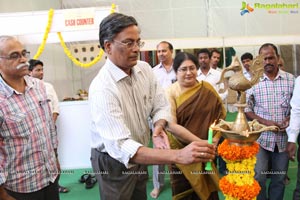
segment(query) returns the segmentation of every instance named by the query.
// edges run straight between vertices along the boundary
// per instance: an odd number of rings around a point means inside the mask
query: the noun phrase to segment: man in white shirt
[[[157,55],[160,62],[160,63],[153,68],[153,71],[161,86],[165,89],[170,86],[170,85],[176,81],[176,76],[175,72],[173,68],[173,45],[170,43],[166,41],[161,41],[157,46]],[[165,171],[164,173],[165,167],[165,165],[153,165],[153,185],[154,187],[150,194],[152,198],[157,198],[162,190],[164,183]]]
[[[198,75],[197,79],[200,81],[201,80],[208,82],[212,85],[219,95],[223,102],[225,101],[228,95],[228,90],[224,90],[224,85],[222,84],[217,84],[217,82],[219,82],[221,76],[221,72],[217,70],[210,67],[210,53],[208,49],[205,48],[198,51],[197,55],[200,67],[198,71]],[[220,156],[216,156],[219,164],[219,171],[222,175],[226,173],[226,163]],[[219,144],[223,143],[224,138],[222,136],[220,140],[219,139]]]
[[[243,73],[246,79],[247,78],[249,81],[251,78],[251,74],[249,73],[249,69],[252,63],[253,57],[254,56],[250,53],[247,52],[245,53],[241,56],[241,60],[243,67]]]
[[[148,63],[138,60],[140,49],[145,43],[141,41],[140,34],[140,29],[135,18],[119,13],[113,13],[104,18],[100,23],[99,34],[100,46],[106,52],[107,56],[106,62],[92,82],[89,91],[89,102],[91,113],[91,158],[92,166],[98,180],[101,200],[119,200],[132,199],[147,200],[146,186],[148,177],[147,169],[147,165],[152,164],[160,164],[179,163],[184,164],[200,162],[206,162],[214,158],[215,146],[207,144],[207,141],[198,141],[189,140],[189,145],[182,149],[169,149],[168,139],[164,129],[170,127],[171,123],[167,123],[171,118],[170,107],[163,90],[157,81],[151,67]],[[148,122],[149,117],[152,118],[154,126],[152,138],[156,149],[147,147],[150,140],[150,130]],[[182,136],[189,136],[194,137],[193,133],[187,133]],[[188,131],[182,127],[182,131],[177,132],[181,133]]]
[[[287,151],[289,155],[290,160],[295,161],[295,157],[297,148],[296,141],[298,137],[298,145],[300,144],[300,139],[299,135],[300,129],[300,82],[300,77],[299,75],[295,81],[293,95],[290,103],[291,107],[291,111],[289,127],[287,129],[288,138]],[[297,157],[298,165],[297,180],[296,187],[294,191],[293,198],[294,199],[300,199],[300,150],[298,146]]]
[[[59,101],[56,93],[54,89],[53,85],[47,82],[43,81],[46,88],[47,97],[49,102],[49,105],[51,110],[54,123],[55,125],[58,116],[59,114]],[[43,73],[44,75],[43,66],[43,62],[39,60],[38,60],[33,59],[29,60],[29,75],[35,78],[37,78],[41,80],[43,80]],[[61,193],[65,193],[69,192],[69,189],[60,185],[59,186],[59,192]]]
[[[221,72],[222,70],[223,69],[219,68],[218,64],[219,64],[221,57],[221,53],[220,51],[216,49],[212,49],[210,53],[211,57],[210,55],[210,67],[216,70]]]
[[[218,84],[216,83],[220,80],[221,74],[221,72],[210,67],[210,53],[208,49],[201,49],[197,54],[198,59],[200,67],[198,71],[198,75],[197,79],[200,81],[201,80],[208,82],[212,85],[219,95],[223,101],[227,98],[228,95],[228,91],[226,89],[224,92],[224,85],[222,84]]]
[[[162,87],[165,89],[170,86],[170,85],[176,81],[176,75],[174,70],[172,66],[173,66],[173,48],[172,44],[166,41],[161,41],[157,46],[157,55],[160,62],[160,63],[153,68],[153,71]]]

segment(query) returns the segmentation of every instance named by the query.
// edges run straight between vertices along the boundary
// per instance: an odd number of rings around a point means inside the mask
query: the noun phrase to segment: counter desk
[[[91,134],[90,133],[90,123],[91,123],[89,110],[88,101],[65,101],[59,103],[60,109],[60,113],[58,117],[56,125],[57,125],[58,139],[59,144],[58,147],[58,152],[61,169],[72,169],[87,168],[91,168],[90,157],[91,148],[90,145]]]

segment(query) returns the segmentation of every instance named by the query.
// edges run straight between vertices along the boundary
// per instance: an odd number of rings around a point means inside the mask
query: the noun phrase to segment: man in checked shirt
[[[55,151],[57,147],[57,140],[55,128],[47,99],[45,86],[42,81],[28,76],[28,62],[29,53],[24,47],[22,43],[15,38],[10,36],[0,36],[0,134],[0,200],[59,200],[58,185],[57,181],[58,173],[58,164]]]
[[[264,200],[266,199],[279,200],[283,199],[285,187],[284,180],[285,180],[289,157],[286,151],[287,143],[287,136],[285,128],[287,128],[289,123],[290,107],[290,102],[294,86],[294,76],[291,74],[278,69],[278,64],[279,54],[276,46],[270,43],[266,43],[261,46],[258,53],[263,56],[264,74],[259,83],[247,91],[247,101],[248,107],[244,110],[249,120],[257,119],[259,123],[269,126],[276,126],[281,130],[277,132],[268,131],[262,132],[257,141],[260,145],[260,149],[257,155],[257,160],[255,168],[255,179],[260,183],[261,190],[256,200]],[[268,190],[266,188],[266,175],[271,173],[271,181]],[[268,165],[269,161],[271,162],[272,170],[268,173]]]

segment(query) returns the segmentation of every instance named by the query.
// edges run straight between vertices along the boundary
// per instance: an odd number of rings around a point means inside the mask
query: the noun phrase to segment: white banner
[[[95,9],[93,8],[82,8],[78,9],[68,9],[63,11],[65,30],[83,30],[97,28],[99,24],[95,24],[96,19],[95,18]]]
[[[111,7],[96,7],[94,8],[66,9],[64,10],[54,10],[53,19],[51,29],[49,33],[47,43],[59,43],[59,39],[56,32],[61,32],[65,42],[83,41],[98,40],[99,25],[103,18],[110,14]],[[0,27],[6,27],[0,29],[0,35],[11,35],[16,36],[23,42],[27,44],[40,44],[43,39],[44,33],[48,23],[48,11],[39,11],[35,12],[4,13],[0,13]]]

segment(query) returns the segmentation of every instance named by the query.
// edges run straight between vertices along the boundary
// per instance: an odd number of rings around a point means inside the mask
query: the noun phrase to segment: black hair
[[[247,52],[245,53],[241,56],[241,61],[245,60],[246,59],[254,60],[253,59],[253,55],[251,53]]]
[[[190,60],[196,65],[197,71],[199,68],[199,63],[197,57],[192,54],[185,52],[180,52],[178,53],[177,53],[174,59],[173,64],[173,68],[176,73],[177,73],[178,69],[182,63],[183,62],[186,60]]]
[[[161,41],[157,46],[158,48],[158,45],[163,43],[168,44],[169,49],[172,51],[173,51],[173,45],[169,42],[165,41]]]
[[[262,45],[259,49],[259,55],[261,52],[261,50],[267,47],[272,47],[275,51],[276,55],[279,56],[278,50],[276,46],[274,44],[270,43],[266,43]]]
[[[43,67],[43,62],[39,60],[33,59],[31,59],[27,62],[29,62],[29,69],[28,67],[29,71],[31,71],[38,65],[42,65]]]
[[[102,20],[99,26],[99,42],[102,49],[105,50],[104,47],[104,42],[108,40],[108,41],[112,41],[114,37],[124,29],[128,27],[133,25],[138,26],[138,24],[134,17],[125,15],[120,13],[113,13],[109,15]]]
[[[211,56],[210,51],[206,48],[202,49],[200,49],[197,54],[198,57],[199,55],[199,54],[203,53],[207,54],[210,59]]]
[[[221,55],[221,53],[217,48],[216,50],[215,48],[211,50],[210,55],[210,59],[211,57],[213,54],[213,53],[217,53],[217,54]]]

